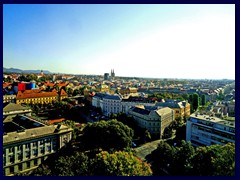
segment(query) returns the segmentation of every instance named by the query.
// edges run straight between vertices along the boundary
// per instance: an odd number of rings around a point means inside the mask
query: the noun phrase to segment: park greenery
[[[102,151],[94,155],[87,153],[80,152],[76,152],[69,156],[61,156],[50,163],[46,164],[42,164],[35,170],[29,175],[33,176],[148,176],[152,175],[152,171],[149,164],[140,160],[130,152],[121,151],[117,151],[112,153],[106,151]]]
[[[188,142],[183,141],[179,144],[175,146],[170,146],[167,142],[161,141],[157,149],[153,151],[150,157],[153,161],[152,165],[151,167],[153,171],[153,175],[160,175],[159,173],[164,172],[162,171],[166,172],[170,175],[183,176],[233,176],[235,175],[235,143],[229,143],[225,145],[216,145],[206,146],[195,148]]]

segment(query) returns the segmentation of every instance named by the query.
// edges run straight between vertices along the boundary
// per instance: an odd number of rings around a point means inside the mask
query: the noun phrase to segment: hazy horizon
[[[162,4],[156,5],[139,5],[135,4],[123,5],[108,5],[104,4],[92,5],[87,4],[77,5],[55,5],[45,4],[39,5],[21,5],[3,4],[3,66],[6,68],[16,68],[24,70],[47,70],[54,73],[100,75],[108,73],[114,68],[116,76],[130,77],[163,78],[188,79],[235,79],[235,4],[209,4],[187,5],[183,4],[173,5]]]

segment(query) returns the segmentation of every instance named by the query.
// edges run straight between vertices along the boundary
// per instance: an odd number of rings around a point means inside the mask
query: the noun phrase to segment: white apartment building
[[[116,114],[122,112],[121,99],[122,98],[118,95],[117,94],[113,95],[108,94],[104,93],[96,93],[96,94],[92,99],[92,105],[96,107],[100,107],[102,111],[102,112],[105,116],[109,116],[113,113]]]
[[[187,122],[186,129],[186,141],[190,141],[194,146],[207,146],[215,144],[225,144],[229,142],[235,143],[235,121],[229,121],[223,120],[219,118],[207,115],[200,115],[196,113],[191,115]]]
[[[167,107],[162,108],[158,107],[153,107],[144,106],[140,107],[133,107],[129,109],[129,116],[132,116],[139,125],[140,127],[145,128],[152,134],[156,136],[160,136],[160,140],[161,139],[165,129],[167,127],[173,122],[175,118],[174,115],[174,110],[171,109]]]

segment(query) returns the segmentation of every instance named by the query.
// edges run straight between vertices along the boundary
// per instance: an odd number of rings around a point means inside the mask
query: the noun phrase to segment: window
[[[25,152],[25,156],[28,160],[30,157],[30,152],[28,151]]]
[[[33,155],[36,156],[37,156],[37,149],[34,149],[33,151]]]
[[[18,153],[17,156],[18,161],[22,161],[23,157],[23,154],[22,153]]]
[[[27,169],[30,168],[30,162],[28,160],[26,163],[26,167]]]
[[[22,165],[23,164],[19,164],[18,166],[18,170],[21,171],[23,170]]]
[[[22,146],[20,144],[17,148],[18,151],[21,151],[22,150]]]
[[[26,144],[25,145],[25,149],[29,149],[30,148],[30,144],[28,143]]]
[[[36,147],[38,145],[36,144],[38,143],[34,142],[32,143],[33,147]]]
[[[9,161],[10,163],[14,163],[14,156],[13,155],[9,155]]]
[[[9,168],[10,174],[14,174],[14,166],[12,166]]]
[[[44,144],[44,140],[40,140],[40,145],[43,145]]]
[[[9,149],[9,153],[12,153],[13,151],[13,147],[10,147]]]
[[[48,146],[47,148],[47,152],[51,152],[51,146]]]
[[[34,159],[34,166],[37,166],[38,164],[38,159]]]
[[[41,154],[45,154],[44,153],[45,148],[43,147],[42,146],[40,150]]]

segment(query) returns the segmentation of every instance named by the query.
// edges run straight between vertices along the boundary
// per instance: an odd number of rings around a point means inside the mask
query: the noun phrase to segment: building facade
[[[7,102],[15,103],[16,99],[16,95],[3,95],[3,103],[9,103]]]
[[[164,102],[160,102],[156,103],[156,106],[164,107],[168,107],[174,110],[175,114],[175,119],[185,119],[183,118],[187,119],[190,115],[190,104],[186,101],[181,101],[173,100],[169,99],[171,100],[167,100]]]
[[[186,141],[190,141],[194,146],[209,146],[215,144],[221,144],[221,145],[225,144],[229,142],[235,143],[235,121],[229,121],[223,120],[219,118],[207,115],[202,115],[195,113],[197,114],[192,114],[188,120],[186,126]]]
[[[160,138],[161,139],[165,129],[167,127],[174,121],[174,111],[171,109],[167,107],[163,108],[151,107],[143,106],[141,107],[133,107],[129,109],[129,116],[133,117],[140,127],[145,128],[153,135],[157,137],[158,135]]]
[[[13,119],[5,118],[8,120],[4,120],[3,148],[3,172],[4,176],[12,176],[18,173],[22,173],[30,171],[36,168],[50,155],[57,152],[61,148],[65,146],[72,138],[72,129],[62,125],[46,125],[29,117],[23,115],[19,115],[12,118]]]
[[[62,88],[59,94],[58,93],[56,90],[54,90],[51,92],[44,92],[39,89],[34,89],[36,90],[26,90],[22,92],[23,91],[18,91],[16,98],[16,104],[47,104],[52,103],[58,101],[60,101],[65,98],[69,96],[67,94]]]
[[[115,114],[122,112],[121,99],[121,97],[120,96],[115,94],[115,95],[108,94],[104,93],[96,93],[95,96],[92,97],[92,104],[93,106],[101,108],[102,112],[105,116],[110,116],[112,113]]]

